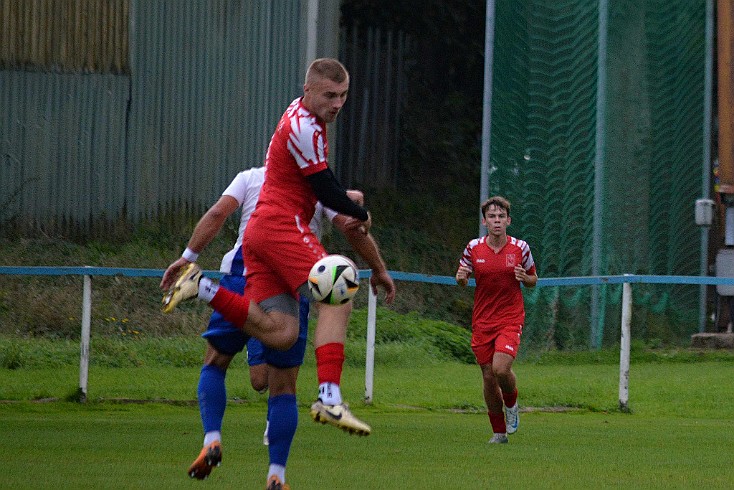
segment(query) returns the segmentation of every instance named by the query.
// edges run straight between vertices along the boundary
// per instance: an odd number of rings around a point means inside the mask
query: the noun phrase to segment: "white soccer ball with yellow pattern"
[[[308,284],[311,294],[316,301],[334,305],[344,304],[350,301],[355,295],[359,288],[359,273],[355,263],[345,256],[337,254],[330,254],[316,262],[309,273]]]

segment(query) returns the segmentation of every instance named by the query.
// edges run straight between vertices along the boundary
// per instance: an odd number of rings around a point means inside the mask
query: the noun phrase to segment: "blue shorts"
[[[299,314],[299,334],[296,343],[286,351],[280,351],[266,347],[258,339],[249,336],[226,320],[219,312],[212,312],[206,332],[201,335],[220,353],[233,356],[243,350],[246,344],[248,349],[248,365],[267,363],[280,368],[288,368],[302,365],[304,359],[308,329],[309,302],[307,298],[301,296]],[[238,294],[243,295],[245,282],[244,276],[224,275],[220,282],[220,286]]]

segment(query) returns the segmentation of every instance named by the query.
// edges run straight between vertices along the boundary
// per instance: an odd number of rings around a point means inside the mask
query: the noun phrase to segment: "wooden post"
[[[717,7],[717,36],[718,58],[718,119],[719,133],[718,142],[720,192],[726,194],[734,194],[734,74],[732,62],[732,55],[734,51],[734,8],[732,0],[718,0]]]

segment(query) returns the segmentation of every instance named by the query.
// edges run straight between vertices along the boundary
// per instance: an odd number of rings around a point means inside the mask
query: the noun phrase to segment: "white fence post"
[[[622,307],[621,329],[620,352],[619,383],[619,407],[622,412],[630,412],[628,405],[629,397],[629,379],[630,357],[631,322],[632,308],[632,291],[630,282],[623,283]]]
[[[80,402],[86,402],[87,396],[88,369],[89,357],[90,332],[91,328],[91,294],[92,290],[91,281],[91,275],[83,275],[83,296],[82,315],[80,355],[80,366],[79,389],[78,393]]]
[[[368,315],[366,347],[366,361],[365,384],[365,402],[371,404],[373,400],[374,361],[375,340],[376,332],[376,313],[377,297],[368,283]]]

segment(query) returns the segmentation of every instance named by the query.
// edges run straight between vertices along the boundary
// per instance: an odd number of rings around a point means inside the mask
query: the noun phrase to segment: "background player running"
[[[520,283],[528,287],[534,287],[537,282],[536,268],[528,243],[507,235],[506,230],[511,222],[509,200],[495,195],[481,205],[482,223],[487,229],[487,235],[470,241],[462,255],[456,275],[456,282],[465,287],[472,272],[476,281],[472,319],[472,333],[471,346],[482,372],[483,382],[483,392],[493,433],[490,443],[508,443],[507,435],[516,432],[519,425],[518,390],[512,364],[518,352],[525,315],[523,298]]]

